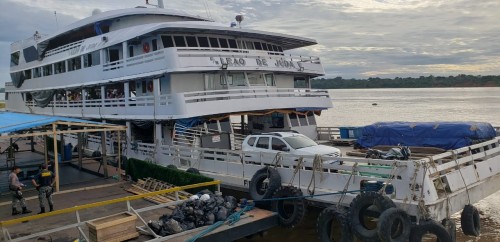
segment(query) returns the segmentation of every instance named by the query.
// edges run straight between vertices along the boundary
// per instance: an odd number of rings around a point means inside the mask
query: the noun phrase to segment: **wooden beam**
[[[78,165],[80,170],[82,169],[82,165],[83,151],[82,147],[84,146],[82,144],[83,140],[82,133],[78,133],[77,135],[78,139],[77,145],[78,153]]]
[[[118,149],[118,170],[119,174],[118,177],[118,181],[121,181],[122,172],[121,161],[121,131],[117,131]]]
[[[60,187],[59,180],[60,182],[59,169],[59,162],[57,148],[58,150],[57,143],[57,124],[55,123],[52,124],[53,128],[53,134],[54,152],[54,158],[56,182],[55,181],[56,188],[56,192],[59,192]]]
[[[104,128],[90,129],[74,130],[70,130],[58,131],[58,133],[66,134],[75,133],[95,132],[110,131],[125,131],[126,127],[124,125],[123,127],[115,128]],[[21,134],[17,134],[2,136],[0,136],[0,139],[17,138],[46,135],[54,133],[52,131],[48,131],[46,132],[29,133]]]
[[[44,162],[47,166],[48,164],[48,136],[46,135],[42,136],[44,137],[44,161],[46,162]]]
[[[106,132],[102,131],[101,136],[101,145],[102,149],[101,153],[102,157],[102,162],[104,173],[104,177],[107,178],[108,176],[107,162],[106,151]]]
[[[112,128],[116,127],[120,127],[120,126],[124,127],[126,126],[120,125],[103,124],[85,123],[72,122],[62,121],[57,121],[56,123],[59,125],[75,126],[90,127],[108,127]]]

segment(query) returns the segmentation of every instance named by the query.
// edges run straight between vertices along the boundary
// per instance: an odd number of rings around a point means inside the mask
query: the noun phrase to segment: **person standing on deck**
[[[17,209],[17,204],[20,203],[22,210],[22,214],[25,214],[33,212],[27,209],[25,200],[21,191],[25,185],[19,182],[18,176],[17,176],[21,171],[21,169],[17,166],[13,166],[10,174],[9,175],[9,188],[11,192],[12,196],[12,215],[17,215],[21,213]]]
[[[41,210],[39,214],[45,213],[44,198],[46,198],[49,205],[50,211],[50,212],[53,211],[53,199],[52,201],[53,186],[55,182],[55,174],[48,170],[48,168],[46,164],[42,164],[42,169],[32,180],[33,185],[36,187],[39,192],[39,198],[40,208]]]

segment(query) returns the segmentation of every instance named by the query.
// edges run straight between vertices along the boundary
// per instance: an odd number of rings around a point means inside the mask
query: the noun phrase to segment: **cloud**
[[[166,8],[183,9],[194,15],[211,16],[215,21],[229,24],[237,14],[245,14],[245,21],[241,24],[245,28],[252,28],[313,38],[318,41],[318,45],[291,51],[301,55],[312,55],[321,57],[327,76],[364,77],[380,75],[384,77],[434,75],[475,74],[479,75],[498,74],[500,67],[500,24],[497,11],[500,7],[500,0],[483,0],[480,4],[472,0],[317,0],[212,0],[206,1],[207,6],[201,1],[170,0],[165,2]],[[0,42],[10,42],[28,37],[36,30],[51,32],[56,29],[53,11],[57,11],[58,21],[61,26],[90,15],[93,9],[98,8],[104,11],[127,7],[134,7],[143,3],[137,0],[114,0],[110,1],[94,0],[81,1],[71,0],[9,0],[0,2],[0,9],[9,9],[0,16]],[[5,80],[5,66],[8,66],[8,49],[6,44],[0,44],[0,78]]]

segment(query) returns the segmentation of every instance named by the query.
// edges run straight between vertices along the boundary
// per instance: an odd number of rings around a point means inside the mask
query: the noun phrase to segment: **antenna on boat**
[[[149,0],[146,0],[146,5],[149,5],[154,6],[160,8],[164,8],[164,4],[163,0],[158,0],[158,5],[151,4],[150,5]]]
[[[242,15],[237,15],[235,18],[235,19],[238,23],[239,28],[241,28],[241,23],[244,19],[244,16]]]
[[[211,13],[207,2],[206,0],[203,1],[204,4],[207,16],[207,18],[212,19]]]
[[[54,11],[55,21],[56,21],[57,31],[59,29],[58,20],[56,11]]]

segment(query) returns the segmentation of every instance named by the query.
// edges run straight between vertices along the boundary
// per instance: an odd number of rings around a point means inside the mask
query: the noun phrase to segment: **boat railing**
[[[340,131],[339,127],[319,127],[319,126],[316,128],[317,132],[319,141],[320,140],[330,140],[339,139],[340,137]]]
[[[181,56],[197,57],[222,57],[220,58],[235,57],[254,58],[258,57],[261,58],[267,54],[271,59],[280,59],[292,61],[303,62],[308,62],[316,64],[320,64],[320,58],[315,56],[298,56],[290,54],[286,54],[282,52],[259,50],[248,50],[228,48],[211,48],[189,47],[184,47],[180,48],[177,48],[177,50]]]
[[[280,97],[325,97],[330,98],[327,90],[294,89],[294,88],[255,88],[251,89],[238,89],[222,90],[204,91],[188,92],[184,93],[185,103],[193,103],[210,101],[225,100],[238,99],[257,98]]]
[[[114,70],[122,68],[124,68],[125,64],[124,66],[125,61],[123,59],[115,61],[111,62],[110,62],[103,64],[103,71],[107,71]]]
[[[46,51],[45,56],[46,57],[54,55],[65,51],[77,48],[79,48],[82,42],[83,44],[84,40],[78,40],[80,41],[73,42],[56,48]]]

